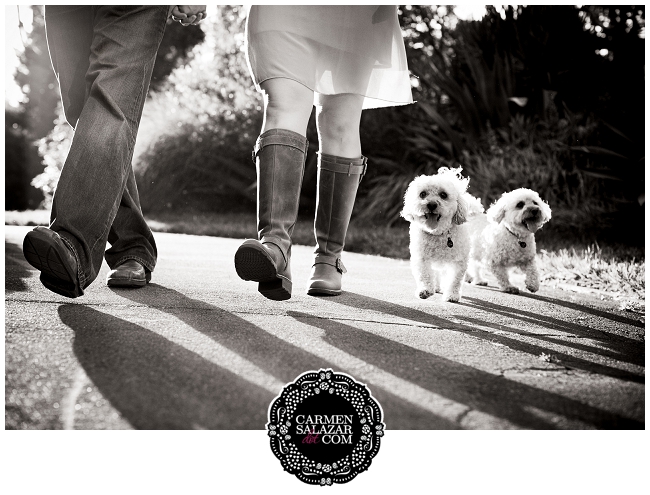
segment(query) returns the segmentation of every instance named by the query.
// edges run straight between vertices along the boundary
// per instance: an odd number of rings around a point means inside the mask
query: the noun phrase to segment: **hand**
[[[172,20],[180,22],[182,26],[196,25],[206,17],[206,5],[181,5],[179,6],[174,6],[171,12]]]

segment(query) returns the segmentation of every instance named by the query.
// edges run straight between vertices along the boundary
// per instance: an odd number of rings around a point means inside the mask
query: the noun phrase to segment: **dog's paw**
[[[426,289],[422,289],[418,291],[416,291],[416,296],[422,299],[426,299],[433,295],[433,293]]]
[[[504,292],[512,294],[519,294],[519,290],[518,288],[513,286],[510,286],[503,289]]]
[[[476,283],[475,281],[475,285],[480,286],[488,286],[488,282],[486,281],[477,281]]]
[[[443,300],[446,302],[459,302],[461,297],[457,294],[450,294],[452,295],[447,295],[443,296]]]
[[[526,288],[532,293],[537,292],[539,289],[539,285],[537,284],[526,284]]]

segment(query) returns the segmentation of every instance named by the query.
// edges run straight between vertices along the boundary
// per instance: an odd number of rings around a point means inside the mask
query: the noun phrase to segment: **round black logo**
[[[350,481],[360,472],[367,470],[378,451],[385,427],[381,408],[365,385],[356,381],[347,374],[334,372],[329,368],[304,373],[285,387],[281,393],[270,405],[267,427],[272,451],[280,460],[284,469],[306,483],[326,486]]]

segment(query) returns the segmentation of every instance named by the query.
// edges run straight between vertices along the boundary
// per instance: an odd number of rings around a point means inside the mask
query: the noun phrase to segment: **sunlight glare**
[[[454,12],[458,19],[463,20],[473,20],[477,21],[482,19],[486,12],[485,5],[473,4],[463,4],[454,6]]]
[[[21,90],[14,80],[14,73],[19,64],[19,55],[23,52],[24,48],[19,27],[18,7],[20,10],[20,20],[23,24],[25,30],[25,34],[31,32],[32,24],[32,12],[29,6],[6,5],[5,9],[5,96],[6,103],[16,108],[23,100],[23,94]]]

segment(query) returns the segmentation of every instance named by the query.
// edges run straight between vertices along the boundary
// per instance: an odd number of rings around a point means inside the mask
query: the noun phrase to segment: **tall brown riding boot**
[[[343,250],[346,235],[359,184],[365,173],[367,165],[367,158],[350,159],[319,153],[317,203],[314,227],[317,244],[315,251],[315,260],[312,270],[307,293],[314,296],[327,295],[333,296],[341,294],[341,284],[342,274],[346,272],[340,257]]]
[[[292,131],[281,129],[270,129],[259,136],[253,154],[257,170],[257,202],[258,240],[248,239],[237,250],[235,256],[235,268],[241,279],[259,282],[258,291],[267,298],[275,300],[285,300],[290,298],[292,286],[290,269],[291,237],[297,218],[308,141],[305,137]]]

